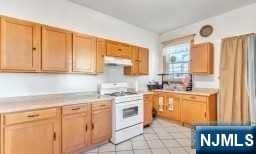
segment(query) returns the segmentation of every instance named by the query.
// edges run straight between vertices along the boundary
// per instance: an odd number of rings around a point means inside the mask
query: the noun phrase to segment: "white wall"
[[[256,4],[252,5],[248,6],[228,12],[224,14],[215,17],[209,18],[200,22],[183,27],[163,34],[160,37],[161,41],[194,33],[198,34],[199,31],[202,26],[208,24],[212,25],[214,27],[214,31],[212,35],[206,38],[203,38],[198,35],[196,35],[195,39],[195,43],[210,42],[214,43],[215,52],[214,55],[214,75],[204,76],[194,76],[194,84],[196,87],[209,88],[209,87],[214,88],[219,88],[219,78],[218,80],[219,73],[220,53],[221,39],[227,37],[249,33],[256,32]]]
[[[148,80],[157,78],[155,74],[160,73],[158,72],[159,66],[159,55],[159,36],[153,33],[134,26],[112,17],[103,14],[82,6],[72,3],[67,0],[0,0],[0,14],[3,15],[29,20],[76,31],[110,39],[117,40],[149,48],[150,52],[150,75],[136,78],[123,76],[121,67],[106,67],[104,74],[95,76],[93,75],[83,75],[61,74],[42,74],[0,73],[0,97],[41,94],[66,92],[87,91],[96,91],[98,83],[111,81],[115,82],[128,80],[130,83],[137,79],[139,82],[141,88],[145,88],[145,84]]]

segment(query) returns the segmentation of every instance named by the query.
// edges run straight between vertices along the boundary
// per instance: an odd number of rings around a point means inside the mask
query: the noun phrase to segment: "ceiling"
[[[194,23],[201,20],[224,13],[237,8],[256,2],[256,0],[69,0],[76,3],[104,13],[122,20],[126,22],[140,27],[159,34],[175,29],[179,27]]]

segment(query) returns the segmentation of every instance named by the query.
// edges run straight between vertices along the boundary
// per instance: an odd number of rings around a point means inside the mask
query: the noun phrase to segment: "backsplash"
[[[128,82],[130,86],[133,86],[135,81],[137,80],[140,89],[145,89],[147,81],[155,77],[150,76],[139,76],[141,77],[125,76],[123,74],[123,66],[105,66],[104,74],[95,75],[75,74],[63,74],[29,73],[4,73],[0,74],[0,97],[8,97],[19,96],[36,95],[58,93],[81,92],[88,91],[97,91],[98,84],[105,82]]]

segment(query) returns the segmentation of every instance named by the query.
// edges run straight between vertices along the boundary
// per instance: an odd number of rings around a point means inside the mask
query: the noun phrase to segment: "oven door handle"
[[[127,103],[129,102],[125,103],[117,104],[117,107],[126,108],[130,107],[134,107],[142,105],[140,102],[136,102],[132,101],[134,102],[131,102]]]

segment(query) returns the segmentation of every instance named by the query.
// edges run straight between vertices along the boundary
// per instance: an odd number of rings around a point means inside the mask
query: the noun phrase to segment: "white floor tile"
[[[133,151],[117,151],[116,154],[133,154]]]
[[[149,148],[147,142],[142,140],[137,140],[139,141],[133,141],[132,143],[133,149],[148,149]]]
[[[104,145],[100,147],[99,146],[99,150],[100,154],[102,152],[114,152],[115,150],[115,145],[111,144],[113,143],[109,143]]]
[[[180,148],[168,148],[169,152],[172,154],[186,154],[188,153],[184,150],[186,149]]]
[[[131,141],[145,140],[144,135],[141,135],[137,136],[131,139]]]
[[[130,141],[126,141],[126,142],[121,143],[117,145],[116,146],[116,151],[127,151],[132,150],[132,143]]]
[[[152,152],[148,149],[144,150],[134,150],[134,154],[152,154]]]
[[[164,146],[161,142],[160,140],[153,140],[151,141],[147,141],[148,144],[151,149],[157,149],[165,147]]]
[[[144,138],[148,141],[151,140],[155,140],[159,139],[157,135],[155,134],[144,134]]]
[[[155,154],[170,154],[170,152],[166,149],[152,149],[152,153]]]
[[[175,140],[161,140],[161,141],[165,146],[166,147],[181,147],[182,145],[178,142]]]
[[[177,139],[177,143],[178,141],[182,146],[187,147],[191,146],[191,140],[187,139]]]
[[[116,154],[116,152],[99,152],[99,154]]]

